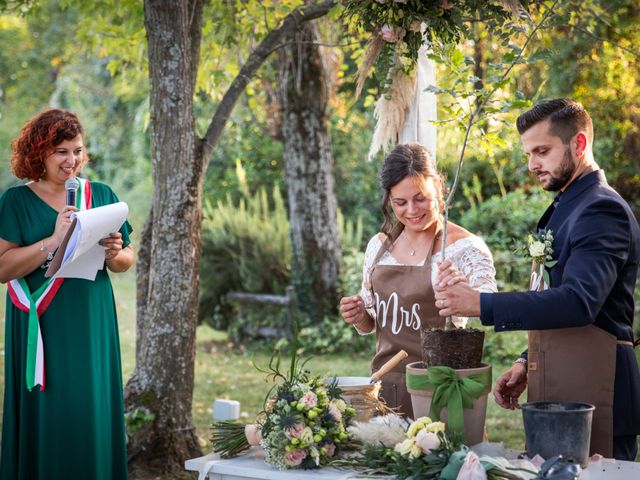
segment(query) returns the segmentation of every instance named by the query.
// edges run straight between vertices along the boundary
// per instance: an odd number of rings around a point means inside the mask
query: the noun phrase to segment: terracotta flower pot
[[[463,442],[468,445],[473,445],[483,441],[487,406],[487,396],[491,389],[491,365],[482,364],[480,368],[458,369],[454,370],[459,378],[478,376],[484,378],[482,391],[478,397],[473,399],[471,408],[463,408],[464,430]],[[429,413],[434,393],[433,387],[424,386],[427,382],[428,370],[422,362],[414,362],[407,365],[406,369],[407,377],[407,390],[411,394],[414,417],[430,416]],[[440,420],[448,424],[448,407],[443,407],[440,413]]]

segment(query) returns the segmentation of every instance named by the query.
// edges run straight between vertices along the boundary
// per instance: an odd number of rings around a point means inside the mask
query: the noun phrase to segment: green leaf
[[[458,67],[462,65],[465,59],[464,55],[463,54],[460,50],[454,50],[451,56],[450,60],[453,66]]]

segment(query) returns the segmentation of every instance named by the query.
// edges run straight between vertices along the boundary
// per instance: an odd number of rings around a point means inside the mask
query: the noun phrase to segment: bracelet
[[[40,252],[46,252],[47,254],[46,260],[49,261],[51,261],[52,260],[54,256],[54,252],[50,252],[45,248],[44,239],[42,239],[41,242],[40,249],[39,247]]]

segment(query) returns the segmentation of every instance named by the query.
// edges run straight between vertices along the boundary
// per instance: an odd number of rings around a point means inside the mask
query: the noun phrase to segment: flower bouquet
[[[266,372],[275,384],[267,395],[264,410],[259,415],[255,424],[246,426],[230,422],[218,422],[213,425],[212,443],[214,451],[224,458],[232,457],[254,445],[260,445],[264,448],[266,462],[282,469],[298,468],[305,469],[313,469],[327,464],[340,450],[349,437],[346,429],[356,412],[344,402],[335,380],[327,382],[298,366],[295,341],[288,375],[283,375],[279,368],[279,353],[274,354]]]
[[[326,386],[319,377],[310,377],[305,374],[293,381],[287,381],[278,387],[275,397],[273,397],[261,422],[262,439],[261,444],[265,452],[265,461],[280,468],[295,468],[312,469],[326,464],[336,453],[349,436],[345,428],[355,413],[354,409],[347,406],[340,396],[340,392],[334,383]]]
[[[364,423],[357,422],[349,430],[353,441],[362,444],[362,448],[357,455],[332,461],[331,466],[354,469],[365,475],[384,475],[399,479],[434,479],[445,480],[468,479],[515,479],[526,480],[535,478],[538,470],[534,465],[525,460],[517,460],[509,461],[503,458],[477,454],[464,445],[451,442],[445,431],[447,426],[442,422],[434,422],[428,417],[422,417],[409,424],[391,413],[384,417],[378,417]]]

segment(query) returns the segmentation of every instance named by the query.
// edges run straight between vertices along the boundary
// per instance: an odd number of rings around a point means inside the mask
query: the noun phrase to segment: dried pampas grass
[[[415,69],[413,76],[409,77],[403,72],[401,68],[396,68],[393,74],[391,86],[388,92],[379,98],[374,111],[374,115],[377,121],[369,153],[369,158],[372,158],[381,148],[386,151],[390,145],[392,146],[397,142],[399,133],[403,126],[410,105],[414,100],[415,96],[416,82]]]
[[[405,439],[405,433],[409,424],[404,418],[392,413],[386,415],[374,417],[365,422],[356,422],[348,428],[348,432],[352,435],[355,440],[363,444],[367,444],[379,446],[381,444],[388,448],[392,448]]]
[[[383,39],[379,33],[375,33],[370,39],[367,45],[361,62],[356,75],[356,86],[355,99],[359,98],[360,95],[369,72],[375,63],[385,43]]]

